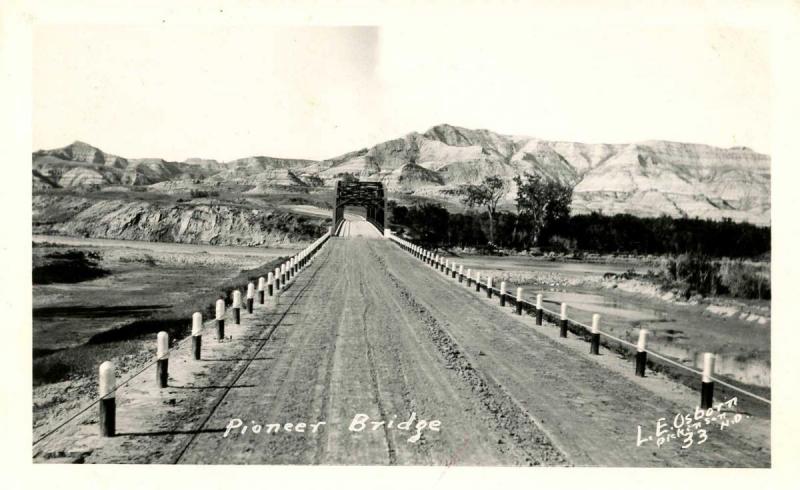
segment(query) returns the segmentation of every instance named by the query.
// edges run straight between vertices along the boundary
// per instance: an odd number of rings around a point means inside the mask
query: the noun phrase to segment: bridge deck
[[[339,228],[337,236],[349,238],[352,237],[379,238],[383,237],[379,230],[371,224],[362,216],[345,213],[345,219]]]

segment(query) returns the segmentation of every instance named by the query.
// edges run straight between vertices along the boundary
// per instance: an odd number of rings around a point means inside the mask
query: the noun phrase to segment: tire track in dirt
[[[268,353],[276,357],[276,364],[267,373],[255,368],[250,375],[256,383],[268,384],[270,388],[262,391],[262,397],[268,400],[258,415],[273,420],[288,418],[286,421],[312,419],[326,412],[333,360],[336,353],[338,331],[342,323],[319,321],[325,316],[317,306],[318,301],[314,293],[307,297],[308,303],[293,303],[289,306],[295,319],[291,329],[287,330],[286,335],[270,345]],[[319,458],[324,449],[324,437],[309,438],[274,438],[256,442],[262,452],[258,459],[281,462],[303,462],[307,452],[310,463],[319,464]],[[319,264],[318,270],[323,271],[338,259],[327,246],[325,261]],[[339,275],[334,275],[332,283],[326,284],[326,289],[339,291],[345,284],[345,279]],[[326,313],[335,317],[343,315],[341,304],[334,303]],[[307,286],[312,290],[319,287],[315,276],[308,279]],[[330,282],[331,277],[323,273],[324,278]]]
[[[331,344],[324,366],[323,382],[319,388],[315,397],[321,400],[319,407],[316,409],[317,413],[326,414],[330,412],[330,402],[331,392],[330,388],[332,381],[334,372],[333,368],[336,356],[337,342],[336,342],[345,312],[343,307],[338,319],[334,324],[334,329],[330,336],[335,340]],[[313,458],[314,464],[323,464],[324,452],[326,448],[325,440],[320,438],[317,443]],[[345,284],[345,280],[344,276],[340,274],[337,285]]]
[[[330,371],[336,352],[338,331],[342,322],[330,321],[344,314],[341,302],[332,302],[325,308],[319,308],[324,297],[320,293],[345,287],[345,278],[323,272],[338,264],[343,257],[327,247],[326,260],[319,265],[320,277],[308,278],[309,292],[306,301],[292,304],[293,325],[285,330],[285,334],[271,343],[266,353],[275,359],[274,365],[255,365],[247,375],[251,383],[258,386],[251,394],[243,393],[231,402],[231,414],[249,414],[259,422],[270,423],[311,423],[323,421],[330,389]],[[233,454],[221,461],[231,461],[237,452],[250,453],[246,462],[278,464],[319,463],[319,455],[324,452],[325,435],[322,430],[318,433],[305,435],[285,432],[248,439],[244,437],[227,441]]]
[[[415,313],[427,329],[428,337],[434,344],[444,359],[446,368],[454,371],[462,381],[468,385],[486,412],[490,415],[496,429],[514,442],[516,446],[526,454],[532,464],[563,465],[569,463],[563,451],[559,449],[536,422],[534,418],[526,411],[492,378],[476,370],[460,346],[427,308],[416,300],[413,295],[394,274],[390,272],[383,257],[375,253],[371,246],[369,251],[375,261],[381,266],[382,272],[390,281],[408,308]]]
[[[365,346],[365,352],[369,369],[369,375],[372,383],[373,397],[378,409],[381,420],[387,420],[387,413],[381,399],[381,391],[379,381],[377,375],[372,345],[370,341],[367,317],[370,303],[365,300],[363,310],[361,316]],[[385,423],[382,427],[386,441],[389,463],[391,465],[397,464],[396,450],[389,432],[388,428]],[[359,281],[359,290],[362,297],[366,297],[366,293],[363,282]]]
[[[451,370],[445,368],[443,359],[437,347],[429,340],[425,327],[414,310],[407,305],[390,281],[385,280],[385,273],[377,260],[365,261],[368,265],[367,275],[374,289],[373,294],[394,319],[392,328],[382,328],[379,337],[384,345],[384,354],[392,357],[392,361],[383,364],[384,370],[390,368],[400,371],[404,386],[392,391],[402,393],[403,405],[408,412],[436,414],[443,427],[441,435],[428,437],[428,433],[423,432],[419,442],[413,446],[415,453],[403,452],[404,461],[414,464],[462,465],[529,465],[533,463],[528,456],[516,449],[504,434],[495,431],[491,416],[475,401],[472,390]],[[384,376],[391,381],[394,373],[386,372]],[[401,444],[403,450],[409,446]]]
[[[324,450],[320,456],[321,464],[397,464],[397,444],[383,427],[378,430],[365,429],[354,432],[348,428],[356,413],[366,414],[374,421],[390,412],[394,405],[391,398],[383,399],[386,389],[377,367],[386,361],[376,353],[376,347],[372,341],[368,347],[365,331],[371,329],[374,323],[380,324],[383,311],[372,308],[380,305],[362,284],[370,279],[365,273],[363,255],[352,249],[363,239],[337,239],[332,244],[333,253],[340,259],[331,266],[330,271],[345,278],[342,289],[334,294],[334,303],[342,304],[342,315],[334,321],[340,325],[336,339],[336,354],[329,369],[331,374],[327,387],[327,409],[323,415],[329,423]]]

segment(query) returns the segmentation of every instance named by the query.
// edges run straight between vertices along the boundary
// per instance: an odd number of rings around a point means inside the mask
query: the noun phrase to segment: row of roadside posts
[[[220,342],[225,339],[226,318],[231,320],[235,326],[240,324],[242,307],[246,308],[248,315],[253,313],[256,296],[258,304],[264,305],[267,297],[275,297],[290,284],[297,274],[308,265],[330,236],[330,231],[300,252],[283,263],[266,277],[259,277],[257,283],[249,282],[246,291],[245,303],[242,302],[242,292],[238,289],[233,289],[231,307],[229,313],[224,299],[218,299],[215,304],[215,313],[216,340]],[[111,437],[115,435],[116,427],[116,392],[117,388],[115,366],[111,361],[104,361],[99,368],[99,423],[101,435]],[[160,388],[167,388],[168,382],[169,336],[163,331],[156,335],[156,382]],[[191,343],[192,358],[197,361],[202,359],[202,333],[204,326],[202,312],[196,312],[192,314]]]
[[[463,264],[458,264],[392,234],[390,238],[404,250],[446,276],[456,279],[470,289],[474,286],[476,292],[484,291],[490,300],[495,294],[498,295],[500,307],[512,302],[517,315],[532,312],[537,326],[542,326],[545,315],[560,327],[560,338],[566,338],[571,321],[567,316],[567,304],[562,302],[560,306],[560,315],[557,317],[543,308],[543,294],[537,294],[535,305],[523,300],[523,288],[517,287],[514,296],[508,293],[505,281],[501,281],[499,290],[493,287],[493,280],[491,276],[485,277],[485,283],[482,283],[481,273],[476,270],[473,277],[472,270],[468,268],[465,274]],[[714,383],[712,378],[714,366],[714,354],[704,352],[701,391],[701,408],[710,409],[713,403]],[[648,330],[640,329],[636,347],[635,366],[635,376],[644,377],[647,363],[647,342]],[[593,314],[591,326],[589,330],[590,354],[600,355],[600,314]],[[572,321],[574,328],[584,328],[583,326]]]

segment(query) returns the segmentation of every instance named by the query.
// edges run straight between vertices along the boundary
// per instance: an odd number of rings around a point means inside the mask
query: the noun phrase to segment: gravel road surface
[[[694,410],[660,395],[669,381],[657,377],[636,382],[549,336],[531,325],[405,253],[363,220],[348,219],[341,231],[294,280],[271,308],[259,307],[247,317],[236,346],[211,347],[202,365],[203,378],[180,371],[175,376],[218,387],[214,390],[150,390],[150,398],[173,397],[168,416],[153,410],[137,419],[137,424],[158,424],[159,431],[132,430],[96,451],[86,461],[119,461],[224,464],[279,464],[653,466],[770,466],[769,444],[747,425],[770,423],[765,419],[748,419],[724,430],[708,428],[707,439],[682,450],[680,441],[670,441],[657,448],[653,442],[637,446],[637,425],[653,433],[661,416],[671,425],[674,415]],[[223,355],[227,363],[213,360]]]

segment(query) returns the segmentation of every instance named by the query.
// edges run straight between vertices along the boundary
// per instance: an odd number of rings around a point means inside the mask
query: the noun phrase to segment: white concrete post
[[[274,295],[275,281],[274,277],[275,277],[273,272],[269,272],[267,278],[267,292],[268,296],[272,297]]]
[[[488,275],[486,285],[487,297],[490,298],[492,297],[492,277]]]
[[[246,294],[247,308],[249,314],[252,314],[253,310],[253,306],[255,294],[255,286],[253,282],[249,282],[247,288]]]
[[[157,334],[157,379],[159,387],[163,388],[167,386],[168,374],[169,339],[167,332],[162,331]]]
[[[234,324],[240,324],[240,310],[242,302],[241,294],[240,290],[237,289],[233,291],[232,312],[233,310]]]
[[[215,318],[217,330],[217,340],[220,341],[224,339],[224,325],[225,307],[225,303],[223,299],[218,299],[216,302],[216,314]]]
[[[522,291],[523,291],[521,287],[517,287],[516,290],[516,313],[519,315],[523,314],[522,313]]]
[[[590,354],[599,355],[599,343],[600,339],[599,326],[600,315],[595,313],[592,317],[591,334]]]
[[[648,332],[648,330],[644,329],[640,329],[639,334],[637,346],[636,362],[635,371],[636,376],[643,377],[645,376],[645,371],[647,356],[646,347],[646,343]]]
[[[714,370],[714,361],[715,357],[713,353],[707,352],[703,354],[703,366],[701,390],[701,408],[706,409],[711,408],[713,404],[714,383],[712,378]]]
[[[115,434],[115,396],[116,382],[115,365],[110,361],[105,361],[99,367],[99,387],[98,392],[100,397],[99,410],[99,426],[101,435],[105,437],[113,437]]]
[[[536,294],[536,304],[535,308],[536,310],[536,325],[542,325],[543,319],[543,308],[542,306],[543,298],[542,294]]]
[[[258,288],[259,304],[264,304],[265,296],[266,279],[263,276],[258,278]]]
[[[169,338],[167,333],[161,330],[157,335],[157,358],[160,359],[168,357],[169,353]]]
[[[567,304],[562,302],[561,305],[561,315],[560,324],[561,322],[560,336],[564,339],[567,335],[568,326],[567,323]]]
[[[195,360],[199,360],[201,356],[202,336],[203,321],[201,312],[195,312],[192,316],[192,347],[193,357]]]
[[[115,397],[116,379],[114,362],[106,361],[100,365],[99,372],[99,397]]]
[[[646,352],[646,343],[648,332],[648,330],[644,329],[640,329],[639,334],[637,345],[637,352]]]
[[[505,281],[501,281],[500,288],[500,304],[501,306],[505,306],[506,300],[506,283]]]
[[[201,312],[194,312],[192,316],[192,336],[198,336],[202,335],[203,321]]]
[[[712,382],[713,371],[714,369],[714,354],[707,352],[703,354],[703,366],[702,383],[708,383]]]

